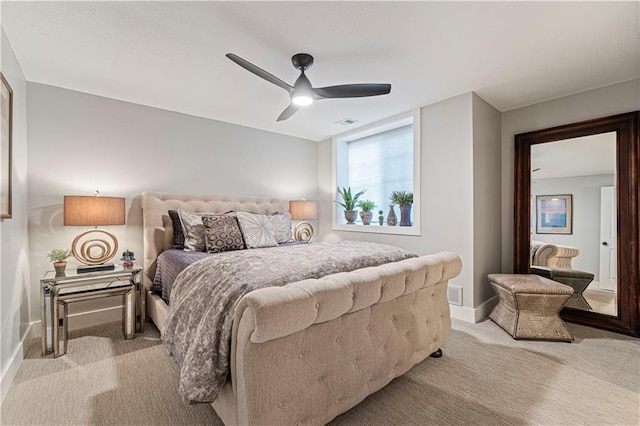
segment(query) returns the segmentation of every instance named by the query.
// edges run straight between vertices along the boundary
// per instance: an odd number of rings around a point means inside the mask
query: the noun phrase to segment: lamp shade
[[[76,226],[121,225],[125,225],[125,199],[120,197],[86,196],[64,196],[64,226]]]
[[[294,220],[312,220],[317,219],[317,207],[316,202],[312,201],[302,200],[295,200],[289,202],[289,210]]]

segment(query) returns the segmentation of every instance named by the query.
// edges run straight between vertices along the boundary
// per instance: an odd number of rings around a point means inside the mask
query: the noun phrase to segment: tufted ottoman
[[[521,274],[489,274],[488,279],[499,299],[498,303],[490,314],[490,318],[507,332],[515,339],[573,341],[572,336],[558,315],[560,310],[573,293],[573,289],[568,286],[537,275]]]

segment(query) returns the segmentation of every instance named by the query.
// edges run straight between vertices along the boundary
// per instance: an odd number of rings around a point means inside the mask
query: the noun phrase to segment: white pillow
[[[239,211],[236,214],[245,242],[247,248],[256,248],[277,246],[278,243],[269,224],[268,216],[260,214],[256,214]],[[186,237],[185,239],[185,247],[186,245]]]

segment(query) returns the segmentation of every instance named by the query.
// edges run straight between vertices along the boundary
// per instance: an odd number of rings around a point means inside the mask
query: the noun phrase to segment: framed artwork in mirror
[[[572,234],[572,195],[540,195],[536,196],[536,234]]]
[[[0,73],[0,118],[1,122],[0,153],[0,218],[11,218],[12,214],[11,174],[12,140],[12,123],[13,91],[2,73]]]

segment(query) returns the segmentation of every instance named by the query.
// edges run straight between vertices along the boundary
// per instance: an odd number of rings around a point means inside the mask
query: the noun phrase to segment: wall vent
[[[449,285],[448,288],[448,299],[449,303],[453,305],[461,306],[463,305],[462,298],[462,292],[463,288],[458,286]]]
[[[358,122],[358,120],[351,118],[346,118],[334,123],[336,124],[344,127],[352,125]]]

